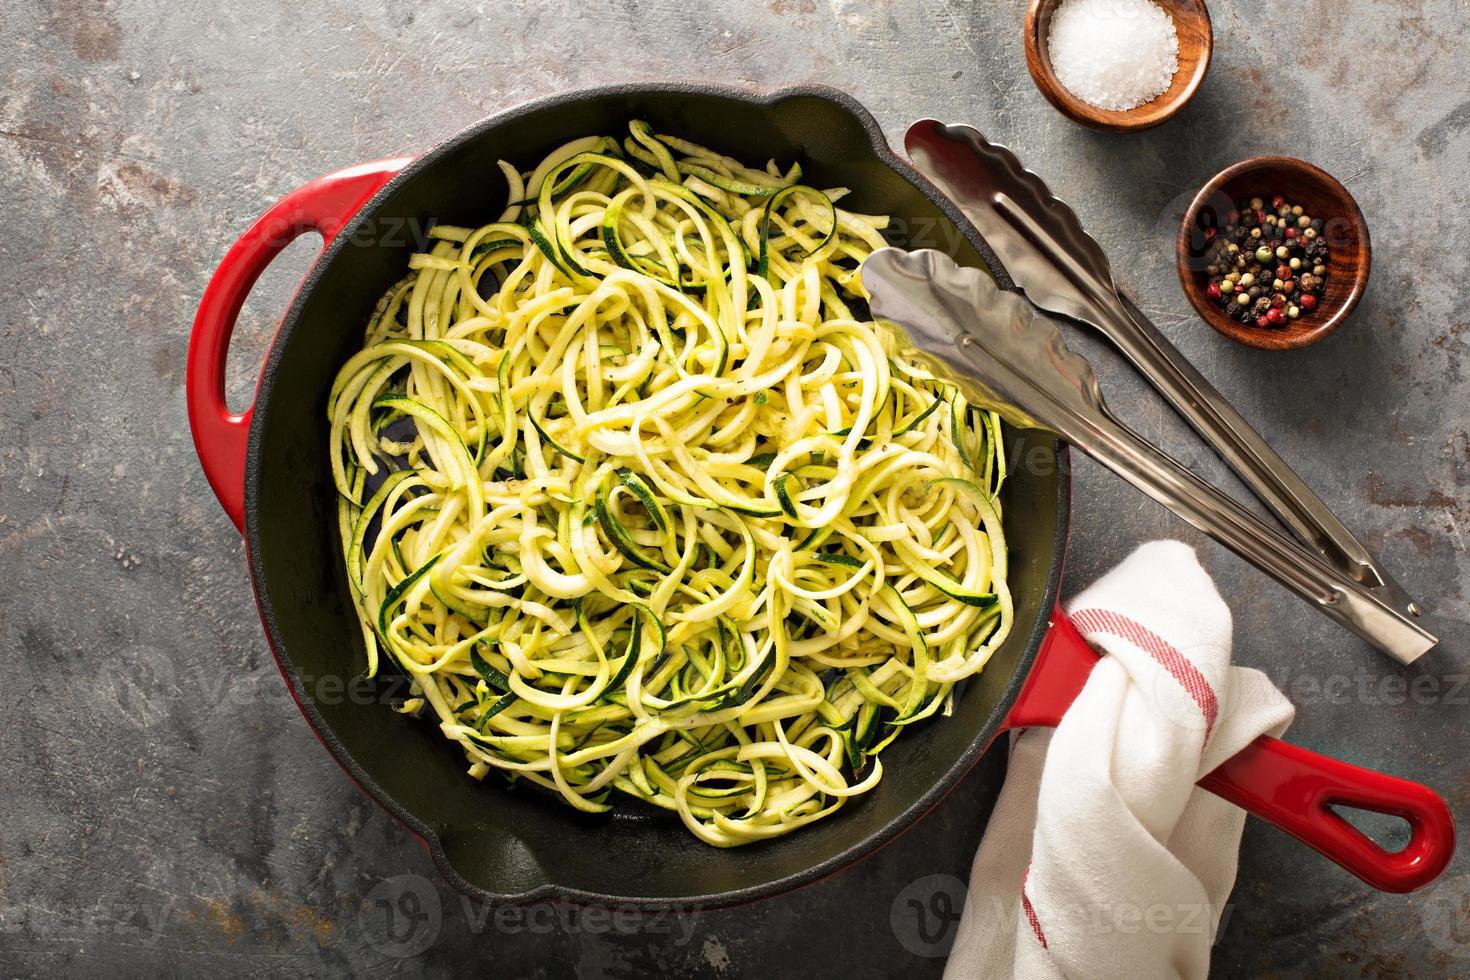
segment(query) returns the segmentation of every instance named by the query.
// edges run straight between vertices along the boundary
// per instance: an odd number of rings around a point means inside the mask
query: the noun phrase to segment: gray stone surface
[[[1079,466],[1069,582],[1075,590],[1151,536],[1178,535],[1196,545],[1237,615],[1238,661],[1270,670],[1299,704],[1294,741],[1436,786],[1462,815],[1470,811],[1465,732],[1470,636],[1465,535],[1470,528],[1465,221],[1470,170],[1470,10],[1462,0],[1216,4],[1216,62],[1195,104],[1169,126],[1129,138],[1087,133],[1054,114],[1029,82],[1020,47],[1021,3],[617,0],[422,5],[402,0],[210,3],[0,0],[0,297],[0,699],[0,975],[21,977],[362,975],[615,976],[937,976],[941,967],[908,899],[936,915],[967,868],[1002,760],[991,759],[935,814],[879,856],[802,892],[747,908],[663,921],[467,909],[440,881],[418,843],[359,794],[319,746],[287,697],[256,620],[237,535],[217,507],[194,460],[183,407],[183,356],[194,305],[216,261],[253,216],[302,180],[359,160],[413,152],[489,113],[534,95],[631,78],[691,77],[763,85],[814,78],[848,90],[872,108],[894,139],[920,115],[972,122],[1013,148],[1075,206],[1142,304],[1430,607],[1445,643],[1418,667],[1398,669],[1092,465]],[[1341,176],[1358,197],[1374,231],[1375,271],[1365,302],[1345,329],[1312,350],[1276,356],[1229,345],[1192,316],[1173,275],[1169,241],[1181,201],[1221,166],[1263,150],[1300,154]],[[1462,858],[1436,887],[1410,898],[1377,894],[1271,828],[1249,825],[1238,887],[1214,957],[1217,975],[1441,975],[1470,973],[1470,871]],[[244,398],[274,320],[313,249],[298,243],[253,295],[233,357],[232,386]],[[1189,435],[1116,359],[1099,358],[1118,412],[1180,453],[1193,453]],[[430,917],[390,931],[376,897]],[[1192,456],[1199,469],[1224,480],[1218,463]]]

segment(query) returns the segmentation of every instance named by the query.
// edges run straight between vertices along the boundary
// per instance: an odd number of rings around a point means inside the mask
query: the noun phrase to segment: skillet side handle
[[[321,235],[324,248],[370,198],[411,161],[409,157],[367,163],[329,174],[294,189],[258,218],[225,254],[204,292],[192,328],[186,364],[186,400],[196,451],[205,474],[222,507],[240,532],[244,529],[244,470],[253,405],[240,413],[230,410],[224,392],[226,362],[230,339],[243,303],[260,275],[275,257],[300,235],[313,230]]]
[[[1274,825],[1314,849],[1376,889],[1397,893],[1413,892],[1435,880],[1446,868],[1455,850],[1455,825],[1445,800],[1421,784],[1361,768],[1264,735],[1199,781],[1200,786]],[[1411,829],[1408,845],[1396,852],[1387,851],[1330,808],[1335,805],[1402,817]]]

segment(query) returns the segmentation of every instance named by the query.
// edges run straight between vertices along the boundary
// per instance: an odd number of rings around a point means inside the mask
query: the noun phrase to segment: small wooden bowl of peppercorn
[[[1371,267],[1371,247],[1368,229],[1358,204],[1342,184],[1322,169],[1293,157],[1265,156],[1243,161],[1224,170],[1201,189],[1186,212],[1177,240],[1178,273],[1184,292],[1203,319],[1218,332],[1248,346],[1275,351],[1300,348],[1316,342],[1337,328],[1351,313],[1364,292]]]

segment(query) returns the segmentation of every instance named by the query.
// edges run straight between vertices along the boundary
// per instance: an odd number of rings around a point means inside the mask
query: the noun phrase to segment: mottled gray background
[[[258,627],[238,537],[215,503],[194,460],[183,406],[183,358],[195,302],[226,246],[269,203],[304,180],[359,160],[416,152],[474,120],[531,96],[624,79],[697,78],[763,85],[815,78],[848,90],[874,110],[894,141],[923,114],[976,124],[1044,175],[1106,245],[1127,288],[1433,611],[1444,645],[1412,670],[1395,667],[1092,465],[1079,466],[1069,587],[1085,585],[1140,541],[1167,533],[1195,543],[1237,614],[1238,661],[1271,670],[1300,704],[1293,740],[1436,786],[1462,815],[1470,812],[1466,767],[1467,557],[1467,196],[1470,173],[1470,10],[1464,0],[1215,3],[1216,61],[1194,105],[1165,128],[1125,138],[1081,131],[1048,108],[1023,69],[1020,2],[573,0],[540,3],[262,2],[3,0],[0,4],[0,297],[0,700],[0,973],[5,976],[566,975],[938,975],[910,898],[939,924],[976,843],[998,757],[912,833],[868,862],[799,893],[747,908],[664,921],[484,914],[441,885],[422,847],[350,786],[291,705]],[[1375,269],[1367,297],[1347,327],[1317,347],[1290,355],[1247,351],[1213,334],[1192,316],[1173,275],[1170,241],[1180,203],[1224,164],[1267,150],[1302,155],[1340,176],[1359,198],[1374,233]],[[1218,976],[1470,974],[1470,869],[1462,858],[1439,885],[1414,897],[1380,896],[1271,828],[1249,824],[1239,882],[1214,959]],[[298,242],[252,296],[233,356],[232,387],[245,398],[271,328],[314,246]],[[1194,442],[1124,366],[1101,359],[1107,392],[1124,418],[1186,455]],[[377,897],[420,917],[390,925]]]

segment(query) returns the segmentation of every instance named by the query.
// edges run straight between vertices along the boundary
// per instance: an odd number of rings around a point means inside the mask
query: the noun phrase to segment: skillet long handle
[[[1298,839],[1376,889],[1403,894],[1433,883],[1451,862],[1456,846],[1455,824],[1446,802],[1429,787],[1322,755],[1264,735],[1198,781],[1198,785]],[[1023,689],[1006,716],[1001,728],[1055,727],[1081,689],[1099,658],[1058,606]],[[1401,850],[1389,851],[1363,834],[1332,808],[1340,806],[1401,817],[1408,823],[1409,840]]]
[[[1101,325],[1108,337],[1205,441],[1215,448],[1258,498],[1302,540],[1360,583],[1377,590],[1385,601],[1414,616],[1420,611],[1402,588],[1381,569],[1367,550],[1329,508],[1209,382],[1132,302],[1118,295],[1120,306],[1112,318],[1123,321]]]
[[[1355,766],[1264,735],[1201,779],[1197,785],[1261,818],[1303,842],[1380,891],[1407,893],[1433,882],[1448,865],[1455,851],[1455,822],[1444,800],[1422,784]],[[1344,807],[1400,817],[1409,825],[1409,840],[1401,850],[1389,851],[1360,831],[1333,808]]]
[[[1403,663],[1411,663],[1434,645],[1435,638],[1390,608],[1357,581],[1257,518],[1228,496],[1208,484],[1102,410],[1060,434],[1114,472],[1200,530],[1272,576],[1324,613]]]

